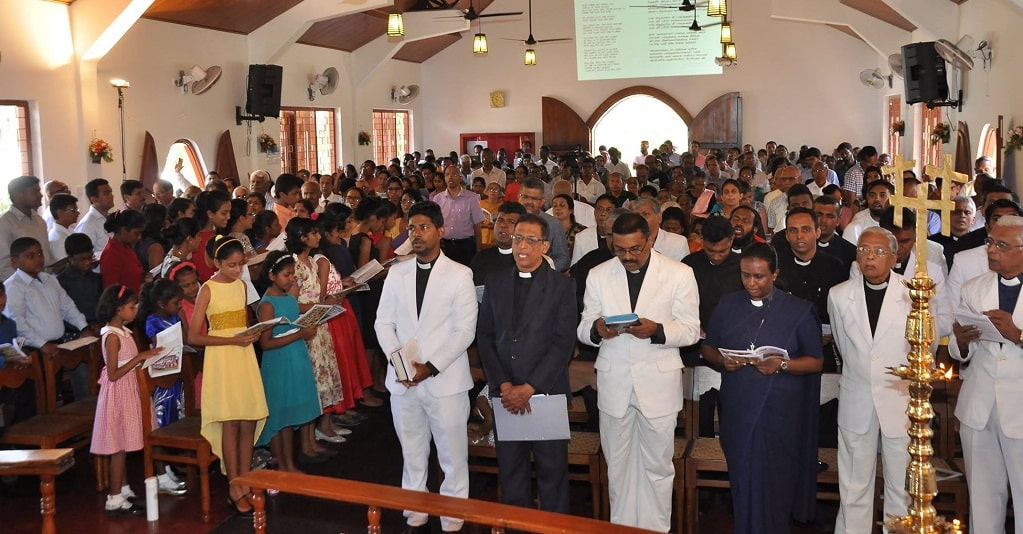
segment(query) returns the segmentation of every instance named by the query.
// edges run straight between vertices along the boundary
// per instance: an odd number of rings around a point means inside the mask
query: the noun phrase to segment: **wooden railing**
[[[265,490],[271,488],[281,492],[368,506],[368,533],[381,534],[381,508],[401,510],[413,510],[431,515],[458,518],[470,523],[491,526],[491,534],[503,534],[505,528],[538,533],[588,534],[598,532],[605,534],[638,534],[652,531],[611,524],[603,521],[512,506],[481,500],[456,498],[432,493],[410,491],[390,486],[328,477],[264,470],[256,470],[235,478],[230,484],[251,488],[254,508],[253,524],[256,534],[264,534],[266,530]]]

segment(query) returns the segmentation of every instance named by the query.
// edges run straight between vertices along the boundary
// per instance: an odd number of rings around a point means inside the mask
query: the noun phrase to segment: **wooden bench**
[[[18,450],[0,451],[0,476],[14,476],[21,475],[40,476],[42,528],[41,533],[46,534],[55,534],[56,530],[54,518],[56,514],[54,478],[74,466],[74,449],[68,448],[62,449]]]
[[[531,532],[575,534],[638,534],[652,531],[617,525],[598,520],[536,510],[471,499],[462,499],[433,493],[410,491],[391,486],[326,477],[276,471],[255,470],[231,480],[232,485],[251,488],[254,508],[253,526],[256,534],[266,534],[265,490],[271,488],[281,492],[349,503],[368,505],[368,533],[381,534],[381,508],[401,510],[407,509],[435,515],[462,519],[469,523],[491,526],[491,534],[503,534],[505,528]]]
[[[47,413],[46,390],[42,369],[41,356],[37,350],[29,353],[33,360],[30,364],[21,368],[10,366],[0,369],[0,387],[16,389],[31,381],[33,382],[37,415],[8,426],[0,439],[0,443],[20,447],[34,447],[42,449],[53,449],[65,444],[76,449],[89,446],[94,421],[88,417]]]

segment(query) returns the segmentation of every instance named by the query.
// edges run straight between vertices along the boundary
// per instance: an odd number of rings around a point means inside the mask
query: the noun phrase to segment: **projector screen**
[[[683,12],[677,9],[683,0],[574,0],[576,33],[577,71],[578,81],[629,78],[721,74],[722,68],[715,64],[715,58],[722,55],[720,40],[720,17],[706,17],[706,2],[699,3],[695,11],[698,24],[703,27],[702,32],[688,29],[693,21],[693,11]],[[662,8],[629,6],[666,6]]]

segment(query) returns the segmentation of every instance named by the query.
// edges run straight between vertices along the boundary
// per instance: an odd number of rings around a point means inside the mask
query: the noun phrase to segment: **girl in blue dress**
[[[261,372],[269,416],[256,445],[263,446],[268,444],[282,471],[299,472],[294,460],[294,428],[313,424],[321,410],[310,358],[305,341],[316,336],[317,327],[299,328],[286,323],[262,332],[260,342],[263,352]],[[298,300],[289,292],[295,281],[295,258],[284,251],[272,251],[263,263],[261,278],[268,288],[258,307],[258,321],[266,321],[280,316],[293,322],[300,315]]]

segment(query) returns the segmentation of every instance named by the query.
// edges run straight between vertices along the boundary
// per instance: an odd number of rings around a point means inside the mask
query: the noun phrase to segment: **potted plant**
[[[941,122],[936,125],[931,132],[930,139],[932,144],[947,143],[950,141],[951,128],[947,123]]]
[[[99,138],[93,138],[90,143],[88,150],[89,155],[93,163],[98,164],[104,161],[109,162],[113,162],[112,148],[107,142]]]
[[[1018,150],[1023,148],[1023,126],[1018,125],[1011,129],[1005,145],[1005,149],[1007,156],[1014,150]]]
[[[259,145],[259,150],[261,153],[272,154],[278,153],[279,149],[277,144],[274,138],[264,133],[259,136],[257,140]]]
[[[903,136],[905,131],[905,122],[902,120],[898,120],[893,123],[891,130],[891,133],[899,136]]]

